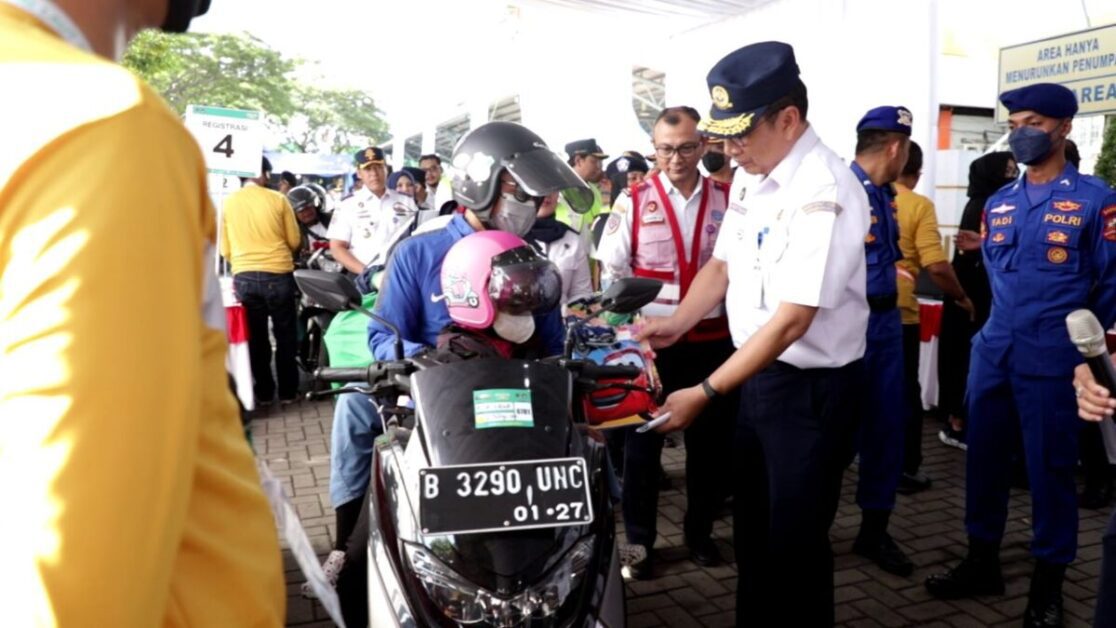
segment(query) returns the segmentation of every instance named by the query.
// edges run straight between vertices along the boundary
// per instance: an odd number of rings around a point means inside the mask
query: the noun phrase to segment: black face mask
[[[708,172],[712,174],[721,170],[725,165],[726,161],[726,157],[724,153],[714,152],[707,152],[702,159],[702,163]]]

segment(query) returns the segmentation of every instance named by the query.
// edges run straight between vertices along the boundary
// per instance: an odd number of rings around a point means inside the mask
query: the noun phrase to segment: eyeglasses
[[[517,201],[522,202],[534,201],[537,203],[541,201],[541,197],[536,197],[528,193],[519,186],[516,182],[507,180],[500,180],[505,192],[512,194]]]
[[[676,147],[667,145],[663,145],[655,146],[656,155],[660,158],[665,159],[671,159],[676,153],[683,158],[688,158],[694,156],[697,151],[702,145],[698,142],[691,142]]]

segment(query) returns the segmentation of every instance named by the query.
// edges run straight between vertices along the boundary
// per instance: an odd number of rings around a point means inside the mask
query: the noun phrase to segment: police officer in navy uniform
[[[1073,372],[1082,359],[1069,339],[1064,320],[1069,311],[1086,307],[1095,313],[1106,330],[1116,322],[1116,193],[1097,178],[1080,174],[1065,158],[1065,144],[1078,103],[1071,90],[1056,84],[1035,84],[1003,93],[999,99],[1009,112],[1011,149],[1017,161],[1028,166],[1026,174],[994,194],[985,205],[982,227],[982,250],[992,289],[991,317],[974,340],[968,387],[968,444],[966,490],[968,555],[959,565],[926,581],[931,594],[945,598],[1003,593],[1004,587],[999,561],[999,549],[1006,521],[1015,437],[1021,431],[1032,500],[1034,568],[1023,626],[1062,626],[1062,585],[1066,565],[1075,559],[1078,517],[1073,473],[1078,451]]]
[[[902,257],[898,244],[899,231],[893,183],[898,177],[908,157],[912,120],[911,112],[904,107],[882,106],[868,111],[858,123],[856,153],[851,169],[862,184],[871,208],[870,228],[865,240],[867,272],[867,300],[870,308],[865,359],[864,413],[859,438],[859,475],[857,502],[862,512],[862,524],[852,551],[871,559],[884,570],[900,576],[910,576],[914,565],[886,532],[902,470],[907,409],[904,402],[902,327],[897,302],[896,264]]]
[[[701,128],[705,135],[724,138],[726,153],[739,165],[713,257],[698,274],[682,302],[669,318],[648,320],[641,335],[657,346],[670,345],[724,300],[736,351],[702,383],[671,393],[662,409],[672,414],[662,431],[686,428],[713,399],[740,388],[733,461],[735,485],[734,542],[738,567],[737,626],[829,626],[834,622],[833,559],[828,533],[838,505],[842,475],[853,450],[869,308],[866,298],[864,239],[869,229],[869,208],[860,183],[842,160],[822,143],[806,119],[807,95],[790,45],[765,41],[732,52],[713,67],[707,78],[713,105]]]

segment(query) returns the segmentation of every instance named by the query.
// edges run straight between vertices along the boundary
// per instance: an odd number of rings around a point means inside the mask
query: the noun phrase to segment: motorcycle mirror
[[[322,307],[335,312],[358,308],[362,305],[362,297],[351,279],[339,273],[316,270],[294,270],[294,278],[301,291]]]
[[[628,314],[633,313],[654,300],[658,295],[662,287],[662,282],[656,279],[631,277],[618,280],[611,284],[601,297],[601,309],[620,314]]]

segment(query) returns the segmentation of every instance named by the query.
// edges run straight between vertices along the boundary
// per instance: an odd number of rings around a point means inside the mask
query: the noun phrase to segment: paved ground
[[[924,444],[925,470],[934,480],[933,489],[912,497],[901,497],[890,528],[895,539],[907,549],[917,568],[911,579],[891,576],[849,552],[859,524],[859,513],[852,500],[856,477],[855,467],[847,473],[841,506],[832,533],[836,557],[837,617],[841,626],[861,628],[880,626],[1018,626],[1025,603],[1031,564],[1027,548],[1030,536],[1029,494],[1014,490],[1003,553],[1007,592],[1003,597],[947,602],[931,599],[921,584],[925,577],[959,558],[964,551],[963,510],[963,453],[938,443],[931,420],[927,422]],[[628,583],[629,626],[633,628],[707,626],[732,626],[736,570],[731,564],[711,569],[701,569],[689,561],[680,535],[685,498],[680,489],[663,492],[659,512],[659,576],[656,580]],[[332,407],[328,402],[298,404],[281,412],[258,415],[251,428],[255,446],[292,496],[310,539],[321,554],[327,552],[333,541],[333,517],[327,494],[329,466],[328,446]],[[1109,513],[1081,510],[1079,559],[1067,570],[1066,599],[1067,627],[1090,627],[1101,552],[1099,541]],[[332,626],[317,603],[300,598],[298,588],[303,579],[287,554],[288,626]],[[664,464],[676,488],[682,486],[684,450],[680,447],[664,449]],[[732,556],[730,526],[727,516],[718,523],[714,533],[726,559]]]

